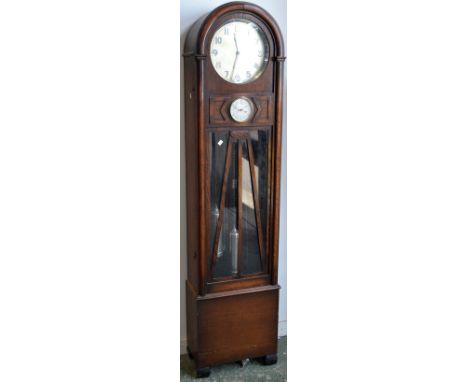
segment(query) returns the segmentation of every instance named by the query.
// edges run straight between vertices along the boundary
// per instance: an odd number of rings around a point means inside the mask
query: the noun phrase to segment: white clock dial
[[[230,109],[230,113],[232,118],[237,122],[245,122],[249,120],[252,116],[253,108],[251,103],[248,99],[244,98],[238,98],[232,102]]]
[[[212,39],[210,47],[210,55],[212,64],[218,74],[228,82],[241,84],[252,81],[259,77],[263,71],[268,61],[268,53],[266,36],[262,30],[253,22],[239,19],[230,21],[217,30]]]

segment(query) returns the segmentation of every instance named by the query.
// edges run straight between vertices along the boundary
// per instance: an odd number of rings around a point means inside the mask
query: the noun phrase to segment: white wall
[[[186,220],[185,179],[185,147],[183,89],[183,61],[181,56],[180,62],[181,84],[180,93],[181,127],[180,134],[181,138],[180,147],[181,156],[180,161],[181,165],[180,174],[180,225],[181,242],[180,247],[180,264],[181,268],[180,285],[180,326],[181,352],[185,352],[186,344],[186,321],[185,298],[185,282],[187,275],[186,236]],[[287,280],[286,276],[287,270],[286,262],[287,258],[287,252],[286,248],[287,240],[286,234],[287,230],[286,216],[287,212],[286,199],[286,148],[287,144],[286,139],[286,113],[284,113],[283,130],[283,147],[281,193],[281,207],[279,249],[279,283],[281,287],[280,294],[279,317],[279,335],[286,335],[287,307]],[[180,48],[182,53],[186,35],[192,24],[202,16],[208,13],[218,6],[228,2],[227,1],[207,0],[180,0]],[[282,31],[287,53],[286,5],[286,0],[258,0],[253,2],[266,9],[276,20]],[[285,86],[287,77],[287,66],[285,66]]]

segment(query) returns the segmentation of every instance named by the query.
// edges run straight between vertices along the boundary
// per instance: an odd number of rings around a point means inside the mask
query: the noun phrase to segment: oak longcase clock
[[[280,30],[272,17],[263,9],[250,3],[234,2],[219,7],[193,25],[185,41],[184,58],[186,153],[188,279],[186,280],[188,352],[195,359],[198,377],[208,376],[212,365],[259,357],[267,364],[276,362],[279,288],[277,281],[280,177],[284,48]]]

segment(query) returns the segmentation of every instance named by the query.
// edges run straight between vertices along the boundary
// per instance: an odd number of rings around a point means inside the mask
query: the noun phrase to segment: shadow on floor
[[[278,360],[276,364],[268,366],[263,365],[256,360],[252,360],[242,367],[237,363],[233,363],[216,366],[211,368],[211,374],[209,378],[199,379],[195,379],[195,363],[189,358],[187,354],[181,355],[180,360],[180,381],[227,382],[282,382],[286,381],[287,371],[287,336],[278,339]]]

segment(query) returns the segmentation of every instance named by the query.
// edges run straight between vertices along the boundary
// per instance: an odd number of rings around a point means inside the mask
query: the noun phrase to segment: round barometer
[[[234,121],[239,122],[245,122],[249,120],[252,116],[253,111],[253,107],[252,103],[249,99],[244,97],[236,98],[231,104],[230,109],[230,114]]]

